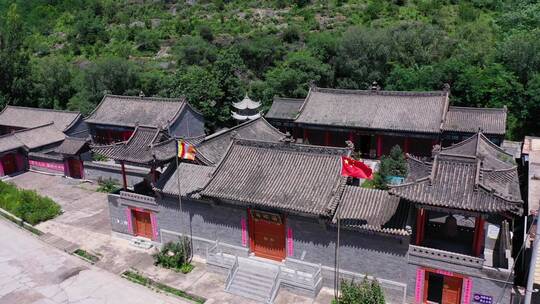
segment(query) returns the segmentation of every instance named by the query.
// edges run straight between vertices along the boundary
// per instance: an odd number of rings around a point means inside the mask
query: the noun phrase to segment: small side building
[[[137,126],[144,126],[166,130],[170,136],[178,138],[180,137],[189,138],[201,136],[205,134],[203,115],[197,111],[187,102],[185,98],[162,98],[154,97],[105,95],[100,103],[94,111],[85,120],[89,127],[93,142],[99,144],[109,144],[124,141],[129,139]]]
[[[22,130],[30,128],[34,128],[53,123],[56,128],[69,136],[74,137],[84,138],[88,136],[88,130],[81,114],[76,112],[39,108],[20,107],[8,105],[0,113],[0,135],[8,134],[14,131]]]

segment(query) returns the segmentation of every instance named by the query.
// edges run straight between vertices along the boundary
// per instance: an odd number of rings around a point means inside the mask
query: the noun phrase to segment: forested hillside
[[[510,113],[508,138],[519,139],[525,134],[540,134],[540,4],[525,0],[477,0],[469,1],[447,0],[352,0],[240,1],[76,0],[2,0],[0,6],[0,106],[8,104],[79,110],[87,114],[99,101],[104,93],[137,95],[141,90],[147,95],[174,96],[184,95],[207,116],[210,128],[229,125],[229,103],[239,100],[247,92],[268,107],[273,96],[304,97],[311,81],[322,87],[365,89],[375,80],[386,90],[441,90],[444,83],[450,83],[453,105],[500,107],[507,104]]]

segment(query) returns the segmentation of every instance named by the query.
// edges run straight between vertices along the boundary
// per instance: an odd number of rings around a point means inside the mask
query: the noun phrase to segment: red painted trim
[[[409,138],[405,138],[404,145],[404,153],[408,153],[409,151],[409,146],[410,142]]]
[[[424,238],[425,222],[425,210],[423,209],[418,209],[417,211],[417,215],[416,234],[416,245],[421,245],[422,242]]]
[[[382,137],[381,135],[377,135],[377,157],[381,157],[382,155]]]
[[[474,256],[479,257],[481,254],[482,247],[484,242],[483,243],[484,233],[484,219],[480,217],[477,217],[477,223],[475,229],[475,236],[474,249],[474,253],[473,251]]]
[[[123,182],[123,188],[126,192],[127,190],[127,179],[126,174],[124,161],[121,161],[121,170]]]
[[[325,136],[324,140],[325,146],[330,146],[330,133],[329,131],[325,131]]]
[[[303,138],[304,144],[307,140],[308,142],[308,132],[306,128],[303,128]]]

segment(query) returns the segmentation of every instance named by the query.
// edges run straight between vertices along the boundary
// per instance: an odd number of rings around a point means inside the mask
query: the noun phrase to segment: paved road
[[[29,303],[42,304],[72,304],[76,303],[87,304],[123,303],[138,304],[158,303],[171,304],[187,304],[188,302],[161,294],[156,293],[142,286],[137,285],[110,273],[90,265],[76,257],[64,253],[43,243],[33,236],[23,231],[7,221],[0,219],[0,304]]]

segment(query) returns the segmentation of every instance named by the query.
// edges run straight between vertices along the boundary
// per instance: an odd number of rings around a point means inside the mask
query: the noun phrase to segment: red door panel
[[[275,260],[282,261],[286,257],[285,246],[285,226],[282,216],[277,214],[253,210],[249,210],[249,218],[251,245],[251,251],[257,256]]]

